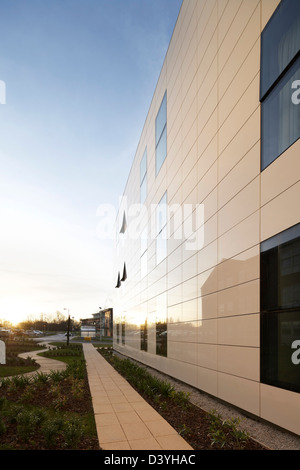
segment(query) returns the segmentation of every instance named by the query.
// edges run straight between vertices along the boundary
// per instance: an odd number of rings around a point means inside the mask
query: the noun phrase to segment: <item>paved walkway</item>
[[[96,424],[100,447],[104,450],[192,450],[185,440],[137,393],[123,377],[118,374],[115,370],[101,355],[92,344],[82,344],[86,362],[89,383],[93,404]]]
[[[61,361],[50,358],[39,356],[38,354],[46,351],[48,349],[42,349],[35,351],[31,351],[19,354],[19,357],[26,359],[28,356],[36,360],[36,362],[41,366],[35,371],[30,372],[22,375],[25,375],[23,376],[33,375],[39,373],[45,373],[45,374],[49,373],[54,370],[57,371],[62,371],[66,369],[67,365],[67,364]]]
[[[188,443],[155,411],[101,355],[92,344],[83,344],[83,349],[86,362],[89,383],[92,399],[100,448],[106,450],[192,450]],[[67,365],[60,361],[37,355],[46,350],[41,350],[28,352],[18,355],[26,359],[29,356],[35,359],[40,366],[38,370],[23,375],[30,375],[41,373],[49,373],[54,370],[60,371],[65,369]]]

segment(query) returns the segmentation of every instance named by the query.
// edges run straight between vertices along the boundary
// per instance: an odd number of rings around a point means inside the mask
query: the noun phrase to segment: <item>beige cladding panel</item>
[[[280,0],[184,0],[144,127],[125,192],[130,203],[139,203],[139,165],[146,146],[148,156],[146,205],[149,215],[154,216],[152,205],[158,203],[166,190],[169,205],[178,208],[172,215],[170,238],[167,242],[167,257],[156,265],[156,240],[148,239],[147,276],[141,280],[140,247],[128,240],[122,253],[128,268],[127,290],[122,284],[118,300],[118,314],[122,319],[126,311],[131,320],[126,326],[126,345],[118,344],[118,348],[141,361],[254,414],[299,433],[299,426],[293,414],[299,407],[299,395],[260,383],[260,242],[300,222],[300,166],[299,162],[300,140],[292,146],[262,172],[260,166],[261,127],[260,84],[260,36],[262,30],[278,5]],[[196,250],[187,250],[183,238],[173,236],[184,231],[184,224],[191,220],[183,217],[182,204],[202,204],[205,213],[197,234],[203,234],[203,244]],[[167,156],[158,175],[155,170],[155,120],[163,95],[167,89]],[[168,358],[156,355],[156,334],[155,323],[158,318],[168,320]],[[139,321],[143,317],[149,320],[148,352],[140,351]],[[164,298],[163,306],[157,307],[157,298]]]
[[[300,410],[299,394],[263,384],[261,384],[261,414],[262,418],[274,423],[291,431],[297,434],[300,434],[300,426],[299,422]]]

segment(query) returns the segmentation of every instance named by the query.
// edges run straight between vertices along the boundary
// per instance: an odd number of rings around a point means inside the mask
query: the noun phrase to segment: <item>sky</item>
[[[117,208],[123,192],[155,88],[181,5],[180,0],[0,0],[0,11],[0,318],[15,323],[54,314],[59,311],[76,319],[90,317],[101,308],[111,307],[115,278],[113,270],[114,241],[99,234],[100,215],[99,208],[106,204]]]

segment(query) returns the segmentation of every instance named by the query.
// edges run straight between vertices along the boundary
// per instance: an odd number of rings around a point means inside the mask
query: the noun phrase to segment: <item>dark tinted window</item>
[[[290,312],[268,313],[261,316],[261,382],[277,387],[291,390],[296,392],[300,392],[300,310]]]
[[[264,169],[300,137],[300,104],[293,100],[293,96],[300,96],[300,91],[297,95],[297,89],[293,89],[293,84],[300,79],[300,57],[284,76],[272,91],[262,103],[262,128],[263,132],[262,139],[262,170]]]
[[[147,351],[148,349],[148,328],[147,321],[142,325],[141,326],[141,350]]]
[[[261,138],[261,169],[263,170],[300,137],[300,0],[282,0],[262,33],[261,40],[261,80],[260,99],[262,103]]]
[[[261,244],[261,382],[287,389],[300,392],[300,223],[283,232],[267,240]]]
[[[156,322],[156,354],[159,355],[167,357],[167,323],[158,322],[157,324]]]
[[[287,309],[300,308],[300,227],[297,225],[290,229],[285,231],[281,237],[274,237],[261,245],[261,311],[264,312]],[[289,240],[288,237],[294,235],[298,233],[297,237]],[[275,242],[283,241],[274,246]]]
[[[299,0],[282,0],[275,12],[266,26],[262,34],[261,45],[261,56],[262,60],[261,67],[261,99],[263,97],[298,53],[300,49],[300,4]]]
[[[122,322],[122,344],[125,344],[125,322]]]

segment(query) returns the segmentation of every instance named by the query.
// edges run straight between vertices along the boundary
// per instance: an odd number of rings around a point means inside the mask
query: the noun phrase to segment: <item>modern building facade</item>
[[[140,139],[119,210],[117,234],[116,286],[114,304],[114,348],[121,352],[254,415],[300,435],[300,126],[300,0],[183,0],[182,5]]]
[[[81,330],[84,336],[87,331],[94,332],[92,336],[108,337],[112,337],[113,333],[113,308],[108,308],[104,309],[100,309],[100,311],[91,315],[93,316],[85,319],[81,319]]]

